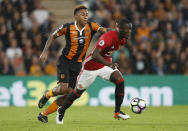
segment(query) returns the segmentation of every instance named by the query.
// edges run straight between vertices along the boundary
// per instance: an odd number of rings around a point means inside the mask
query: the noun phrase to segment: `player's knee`
[[[86,88],[84,85],[80,84],[78,84],[77,87],[78,90],[85,90]]]
[[[115,80],[115,84],[124,83],[124,78],[120,77]]]
[[[120,81],[123,82],[124,80],[122,76],[119,71],[116,71],[112,73],[110,77],[110,81],[116,84],[117,83]]]
[[[65,96],[62,96],[58,98],[55,100],[57,105],[59,106],[63,106],[62,105],[64,101],[67,96],[68,95],[63,95]]]
[[[77,94],[82,95],[85,90],[86,89],[82,90],[77,90],[79,89],[76,90]]]
[[[66,83],[62,83],[64,84],[59,84],[57,89],[56,90],[57,93],[62,95],[66,95],[72,92],[72,88],[68,88],[68,84]]]
[[[68,94],[70,94],[71,93],[73,89],[72,88],[68,88]]]
[[[62,88],[68,88],[69,86],[69,84],[67,83],[59,83],[58,87],[61,89]]]
[[[72,91],[74,94],[75,95],[78,97],[80,97],[83,93],[85,90],[81,90],[77,88],[77,89]]]

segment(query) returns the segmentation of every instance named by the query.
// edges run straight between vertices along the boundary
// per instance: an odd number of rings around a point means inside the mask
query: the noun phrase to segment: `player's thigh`
[[[69,73],[69,88],[70,86],[73,90],[75,88],[78,76],[80,72],[81,71],[72,71],[72,69]]]
[[[77,78],[81,70],[82,66],[82,64],[78,62],[70,62],[69,69],[70,67],[69,74],[69,87],[73,88],[74,89],[76,85]]]
[[[82,70],[79,75],[77,81],[76,89],[77,87],[77,89],[82,90],[86,89],[93,83],[97,76],[97,73],[94,71]]]
[[[57,68],[57,77],[58,83],[68,83],[69,81],[69,64],[64,58],[60,57],[58,61]]]
[[[99,69],[99,73],[98,76],[105,80],[110,80],[111,74],[114,72],[118,71],[118,69],[113,70],[113,69],[107,66],[102,67],[104,68]]]

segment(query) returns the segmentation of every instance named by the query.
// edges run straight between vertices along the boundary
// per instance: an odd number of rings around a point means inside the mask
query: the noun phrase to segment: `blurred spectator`
[[[14,58],[12,63],[14,64],[12,64],[15,72],[15,75],[19,76],[23,76],[26,75],[25,68],[24,70],[23,58],[21,57],[17,54],[15,54]]]
[[[142,20],[141,24],[137,29],[137,42],[141,42],[143,40],[149,40],[150,38],[150,30],[148,26],[147,25],[146,20]]]
[[[52,58],[51,59],[47,65],[45,67],[45,73],[48,75],[57,75],[56,65],[57,61],[57,58],[54,57]]]
[[[35,76],[39,76],[43,75],[43,72],[41,67],[39,63],[39,61],[37,56],[33,56],[32,59],[32,63],[30,67],[30,75]]]
[[[183,16],[183,17],[187,22],[188,18],[188,1],[186,1],[182,4],[184,4],[184,6],[182,10]]]
[[[157,61],[158,62],[153,64],[153,68],[156,74],[161,75],[165,74],[166,68],[164,63],[163,58],[159,57],[157,60]]]
[[[29,40],[27,40],[26,44],[25,42],[25,47],[23,48],[24,56],[24,63],[25,69],[27,74],[29,74],[31,65],[32,63],[32,57],[34,53],[35,55],[34,51],[31,46],[31,41]]]
[[[125,14],[129,20],[133,21],[133,17],[135,14],[137,10],[137,7],[135,3],[133,2],[131,3],[130,4],[130,5],[128,9],[126,10],[128,11],[124,10],[126,11]]]
[[[179,11],[177,12],[177,16],[173,21],[173,26],[175,31],[178,32],[179,32],[179,30],[181,27],[182,26],[186,24],[184,18],[183,20],[183,15],[181,11]]]
[[[4,44],[5,48],[9,47],[8,46],[7,36],[8,32],[5,24],[2,24],[0,27],[0,38]]]
[[[22,8],[21,6],[22,10],[22,15],[21,13],[22,17],[22,21],[23,27],[24,28],[28,30],[32,28],[32,19],[30,19],[31,17],[29,16],[31,16],[27,10],[27,6],[28,7],[26,3],[22,4]]]
[[[185,34],[185,36],[183,40],[183,48],[182,49],[184,50],[188,48],[188,30]]]
[[[43,50],[44,46],[45,42],[44,44],[42,40],[42,35],[40,34],[36,34],[34,40],[35,47],[38,52],[41,52]]]
[[[11,62],[14,58],[14,57],[16,54],[20,57],[22,57],[22,53],[21,49],[17,46],[17,42],[16,39],[12,39],[10,42],[10,46],[11,47],[7,48],[6,52],[6,56],[10,59]]]
[[[47,11],[43,8],[41,4],[41,0],[35,0],[35,6],[36,8],[33,12],[34,17],[39,25],[43,24],[45,21],[46,20],[48,19],[48,11]]]
[[[98,10],[96,12],[94,16],[94,19],[97,19],[99,23],[103,23],[103,21],[104,21],[106,16],[108,15],[108,11],[105,9],[103,4],[99,4],[98,6]]]
[[[137,52],[136,57],[135,65],[133,65],[133,73],[137,74],[141,74],[145,73],[146,69],[146,62],[145,62],[143,54],[141,52]]]
[[[186,62],[184,69],[184,74],[187,75],[188,75],[188,62]]]
[[[2,52],[4,50],[3,43],[0,39],[0,52]]]
[[[11,64],[12,63],[10,63],[8,58],[4,56],[3,59],[1,56],[2,61],[2,65],[0,67],[0,74],[3,75],[14,75],[14,70]]]
[[[118,57],[116,60],[116,61],[119,65],[119,68],[118,69],[124,74],[130,74],[131,72],[131,68],[128,67],[130,66],[129,63],[130,63],[126,55],[125,56],[126,53],[122,50],[120,50]]]

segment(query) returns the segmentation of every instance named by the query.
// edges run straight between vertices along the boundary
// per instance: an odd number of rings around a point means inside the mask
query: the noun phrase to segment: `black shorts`
[[[61,55],[58,60],[57,67],[57,74],[58,83],[61,82],[65,83],[69,83],[69,87],[74,88],[75,88],[77,79],[78,74],[79,75],[82,65],[81,63],[72,61],[67,59],[65,56]]]

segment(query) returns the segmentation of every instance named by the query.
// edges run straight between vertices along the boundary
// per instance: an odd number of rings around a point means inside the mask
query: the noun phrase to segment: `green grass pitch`
[[[0,131],[188,131],[188,106],[184,106],[162,107],[148,107],[144,113],[140,115],[132,113],[128,107],[122,107],[122,110],[131,116],[131,119],[127,120],[117,120],[113,119],[113,107],[90,107],[84,106],[86,107],[72,107],[68,109],[64,118],[64,125],[57,125],[55,121],[56,113],[48,116],[49,123],[45,124],[42,123],[37,120],[37,116],[40,111],[37,107],[0,107]]]

